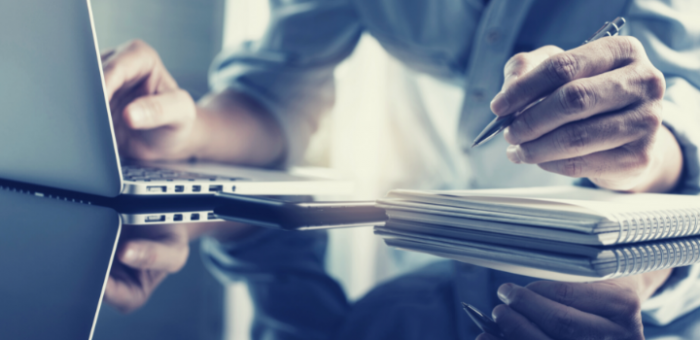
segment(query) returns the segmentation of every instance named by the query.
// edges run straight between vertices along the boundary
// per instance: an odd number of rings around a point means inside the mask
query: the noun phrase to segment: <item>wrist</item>
[[[285,144],[281,128],[276,120],[258,104],[246,96],[227,89],[220,93],[208,95],[199,102],[197,108],[197,121],[192,136],[192,156],[198,159],[219,162],[260,167],[268,166],[278,160],[284,152]]]
[[[662,270],[651,272],[639,275],[638,287],[637,291],[640,297],[640,301],[644,301],[648,299],[652,296],[661,288],[671,275],[674,269],[670,268]]]
[[[631,192],[668,193],[675,189],[681,179],[683,164],[683,155],[680,146],[672,132],[669,129],[662,125],[659,129],[657,134],[651,142],[645,169],[639,174],[632,174],[615,179],[588,178],[599,187],[612,190]]]
[[[655,294],[658,289],[668,280],[673,270],[669,268],[669,269],[660,270],[637,275],[614,279],[607,281],[602,281],[620,287],[632,290],[639,298],[642,303]]]
[[[662,125],[654,142],[652,153],[652,157],[649,168],[641,183],[631,190],[634,192],[649,192],[664,193],[672,191],[678,184],[680,180],[683,166],[683,156],[680,146],[672,132],[666,127]]]
[[[188,143],[189,147],[188,151],[189,159],[218,161],[217,159],[210,157],[208,149],[210,148],[211,139],[213,134],[217,133],[214,122],[211,118],[211,113],[207,109],[197,105],[196,108],[197,114]]]

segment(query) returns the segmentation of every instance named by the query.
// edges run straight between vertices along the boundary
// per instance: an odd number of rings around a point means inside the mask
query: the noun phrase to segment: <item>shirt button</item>
[[[486,35],[486,40],[487,42],[492,44],[497,42],[500,41],[501,37],[501,35],[499,31],[494,29],[495,30],[490,30]]]
[[[483,89],[474,89],[471,94],[471,96],[475,101],[480,102],[484,100],[485,98],[485,93]]]

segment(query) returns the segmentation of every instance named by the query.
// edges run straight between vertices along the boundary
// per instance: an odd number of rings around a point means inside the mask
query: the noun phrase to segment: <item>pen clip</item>
[[[611,22],[605,22],[602,27],[598,30],[587,40],[583,43],[585,44],[606,36],[614,36],[618,35],[621,28],[625,25],[626,21],[623,17],[617,17]]]

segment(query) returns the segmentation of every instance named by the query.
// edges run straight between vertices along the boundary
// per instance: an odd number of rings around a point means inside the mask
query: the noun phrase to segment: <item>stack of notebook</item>
[[[425,191],[395,190],[378,203],[380,207],[386,209],[389,219],[385,225],[376,227],[375,233],[384,237],[386,244],[404,249],[428,253],[491,268],[540,278],[571,281],[587,281],[631,275],[700,262],[700,197],[694,196],[652,194],[626,194],[576,187],[547,187],[537,188],[455,191]]]

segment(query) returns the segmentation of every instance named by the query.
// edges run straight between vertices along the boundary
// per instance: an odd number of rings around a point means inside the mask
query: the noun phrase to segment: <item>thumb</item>
[[[195,104],[191,96],[185,90],[178,90],[160,94],[141,97],[126,106],[123,112],[123,117],[125,122],[131,129],[140,130],[144,130],[153,129],[165,126],[173,126],[186,125],[195,119],[196,113],[196,109]]]
[[[120,250],[118,254],[118,259],[124,264],[134,269],[162,271],[172,273],[179,271],[186,263],[189,253],[189,248],[187,243],[182,244],[178,243],[167,243],[145,240],[134,240],[126,243]]]

